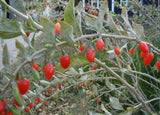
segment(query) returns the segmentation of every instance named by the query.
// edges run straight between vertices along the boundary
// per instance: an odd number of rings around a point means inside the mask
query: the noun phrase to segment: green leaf
[[[23,4],[22,0],[10,0],[10,5],[17,10],[24,14],[26,14],[26,11],[23,5]]]
[[[9,54],[7,44],[5,44],[3,48],[3,61],[2,61],[5,68],[9,68],[10,66]]]
[[[81,26],[80,27],[81,21],[81,15],[78,14],[75,18],[75,13],[74,4],[74,0],[69,0],[69,2],[66,7],[64,13],[64,21],[73,26],[73,33],[75,34],[82,33]]]
[[[19,55],[23,56],[24,58],[26,55],[26,49],[22,43],[21,43],[16,39],[15,45],[16,43],[16,48],[19,49]]]
[[[81,15],[82,3],[81,0],[76,8],[78,15],[76,17],[76,24],[78,27],[76,28],[79,28],[79,32],[82,34],[81,22],[81,18],[82,16]]]
[[[92,111],[88,111],[88,114],[91,115],[105,115],[103,114]]]
[[[105,0],[101,6],[99,10],[99,15],[97,19],[96,18],[97,22],[97,28],[98,32],[101,32],[101,30],[103,26],[103,21],[105,13],[108,9],[108,2],[109,1]]]
[[[65,22],[61,22],[63,21],[59,22],[61,26],[61,31],[60,36],[63,40],[67,41],[69,45],[74,46],[74,42],[75,42],[73,34],[73,27],[69,24]]]
[[[118,31],[114,21],[112,17],[112,14],[110,13],[108,13],[107,26],[109,26],[112,30],[117,31]]]
[[[55,43],[55,26],[51,21],[44,17],[41,18],[41,23],[44,28],[44,32],[46,37],[50,40],[54,42],[52,43]],[[62,28],[62,27],[61,26],[61,28]]]
[[[132,107],[128,107],[126,111],[125,111],[123,115],[132,115],[132,114],[135,109],[135,108]]]
[[[4,39],[8,39],[19,36],[20,34],[21,36],[21,33],[19,29],[19,25],[18,22],[12,22],[14,21],[8,22],[4,21],[6,22],[2,22],[0,28],[0,37]]]
[[[96,85],[93,85],[93,90],[94,88],[93,92],[97,97],[98,93]]]
[[[72,25],[75,25],[75,17],[74,4],[74,0],[69,0],[69,2],[66,7],[64,13],[64,21]]]
[[[33,47],[34,47],[35,40],[35,36],[36,34],[35,32],[30,42]]]
[[[109,97],[110,103],[113,108],[117,110],[124,110],[118,99],[114,97]]]
[[[101,108],[105,113],[107,115],[113,115],[103,106],[105,105],[101,104]]]
[[[145,37],[144,33],[144,29],[142,25],[141,24],[133,23],[132,26],[133,26],[133,30],[134,30],[138,38],[142,38],[141,39]]]
[[[84,18],[86,25],[92,28],[93,28],[93,29],[98,31],[97,28],[97,20],[86,15]]]
[[[15,21],[12,21],[6,20],[1,22],[0,31],[0,37],[3,39],[9,39],[22,35],[22,34],[19,28],[19,23]],[[26,25],[23,24],[23,28],[26,33],[29,33],[35,31],[35,30],[31,28],[26,26]]]
[[[27,36],[26,35],[26,34],[24,30],[21,22],[19,22],[19,29],[22,34],[23,40],[27,43],[29,43],[29,40]]]
[[[12,114],[16,115],[20,115],[20,112],[15,108],[11,108],[10,110]]]
[[[116,88],[115,85],[111,84],[107,78],[106,78],[105,82],[108,88],[111,88],[109,89],[114,90]]]
[[[68,70],[70,71],[64,72],[68,75],[78,75],[79,73],[72,67]]]

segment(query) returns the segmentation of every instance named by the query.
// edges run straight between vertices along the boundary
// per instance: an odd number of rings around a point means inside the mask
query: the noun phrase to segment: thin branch
[[[128,72],[139,74],[147,77],[154,80],[155,81],[159,83],[160,83],[160,80],[155,78],[152,76],[148,74],[136,71],[130,71]]]
[[[149,16],[142,10],[141,6],[139,6],[139,4],[135,1],[137,0],[133,0],[133,1],[137,7],[145,17],[149,19],[151,22],[151,23],[155,25],[160,32],[160,28],[158,24]]]
[[[95,59],[95,63],[96,63],[105,69],[105,70],[109,72],[114,76],[124,85],[132,91],[132,94],[133,92],[136,97],[142,104],[148,113],[149,112],[151,115],[153,113],[150,109],[146,104],[144,101],[138,94],[134,87],[129,84],[116,73],[111,69],[104,63],[99,60],[96,58]]]
[[[13,13],[15,14],[22,19],[26,21],[30,20],[29,19],[28,16],[25,15],[19,11],[9,5],[5,3],[3,2],[5,1],[0,0],[1,2],[5,4],[8,9],[9,10]],[[39,27],[39,30],[43,31],[43,26],[40,25],[34,21],[33,22],[37,27],[38,29]]]
[[[145,104],[149,103],[153,101],[160,100],[160,98],[158,97],[147,101],[145,101]],[[141,103],[137,105],[133,108],[138,108],[143,105]]]

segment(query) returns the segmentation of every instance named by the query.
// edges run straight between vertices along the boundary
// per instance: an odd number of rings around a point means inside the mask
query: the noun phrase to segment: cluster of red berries
[[[139,48],[141,51],[141,58],[144,58],[143,63],[145,66],[149,65],[154,58],[154,54],[151,52],[149,52],[149,50],[148,45],[144,42],[141,41],[139,44]],[[115,54],[118,55],[120,54],[120,50],[119,47],[116,46],[114,49]],[[135,52],[134,48],[131,48],[129,51],[130,54],[133,54]],[[160,62],[159,60],[156,64],[157,67],[160,71]]]
[[[9,111],[5,112],[5,107],[6,107],[4,102],[2,101],[0,101],[0,115],[14,115],[8,110]]]
[[[154,58],[154,54],[151,52],[149,52],[149,48],[147,44],[145,42],[141,41],[139,44],[139,48],[141,52],[140,56],[142,57],[140,58],[144,58],[143,63],[145,66],[149,65]],[[130,54],[133,54],[135,52],[134,48],[131,48],[129,51]],[[156,64],[157,67],[160,71],[160,62],[159,60]]]
[[[88,49],[86,53],[86,56],[88,60],[90,63],[94,61],[96,55],[94,49]],[[103,49],[104,45],[104,43],[102,39],[98,39],[96,43],[96,46],[99,51],[101,51]],[[82,52],[86,47],[86,46],[84,43],[83,45],[79,47],[79,50]]]
[[[0,101],[0,115],[14,115],[8,110],[6,113],[5,110],[6,106],[4,102],[2,101]]]
[[[90,12],[93,16],[93,13],[96,17],[98,14],[98,12],[93,10],[92,8],[90,11]],[[91,7],[90,3],[87,3],[87,7],[85,9],[86,12],[89,11],[90,7]]]
[[[139,48],[141,51],[141,58],[144,58],[143,63],[145,66],[149,65],[153,59],[154,58],[154,54],[150,52],[149,51],[148,45],[144,42],[140,42],[139,44]]]

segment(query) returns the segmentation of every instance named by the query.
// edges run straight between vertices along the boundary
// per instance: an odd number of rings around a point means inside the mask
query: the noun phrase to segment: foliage
[[[74,0],[69,0],[68,4],[63,1],[55,1],[50,3],[44,2],[37,3],[36,12],[31,17],[27,15],[18,15],[17,20],[10,20],[4,19],[1,21],[0,32],[0,37],[4,39],[12,39],[13,37],[22,36],[24,40],[29,46],[26,47],[16,39],[15,45],[19,52],[14,63],[10,63],[9,48],[5,44],[3,48],[3,68],[0,74],[0,101],[2,100],[7,105],[4,110],[10,111],[14,114],[52,114],[56,113],[61,114],[87,114],[91,115],[98,114],[102,114],[115,115],[120,114],[124,115],[139,114],[159,114],[159,103],[156,102],[160,100],[159,96],[160,90],[159,86],[160,84],[160,70],[156,67],[156,63],[160,54],[160,50],[158,44],[159,40],[156,35],[160,35],[158,30],[153,34],[154,30],[159,28],[159,21],[156,28],[151,25],[144,25],[145,17],[128,18],[126,7],[122,7],[122,11],[121,15],[117,15],[108,11],[108,1],[106,0],[102,3],[98,11],[98,16],[90,13],[91,9],[95,9],[88,4],[85,6],[90,9],[87,11],[82,11],[82,5],[81,1],[75,8],[74,4]],[[154,54],[154,58],[149,66],[144,66],[143,61],[140,55],[141,51],[139,50],[138,46],[141,41],[145,41],[146,45]],[[29,89],[26,94],[21,95],[16,82],[23,78],[29,79]],[[68,54],[70,62],[65,62],[71,64],[66,69],[62,69],[59,59],[63,54]],[[88,49],[95,51],[96,56],[93,62],[87,60],[88,56],[93,56],[92,52],[86,56]],[[98,39],[102,39],[104,43],[103,50],[99,51],[97,48],[96,43]],[[60,34],[55,34],[55,25],[58,21],[60,25]],[[8,8],[11,12],[18,13],[21,11],[25,13],[23,5],[19,2],[22,6],[18,7],[19,11],[14,12],[13,9]],[[61,6],[65,7],[64,11],[55,11],[55,6],[57,7]],[[32,39],[27,38],[26,33],[33,33],[34,35]],[[20,103],[21,107],[16,106],[14,102],[14,98]],[[135,51],[133,54],[129,54],[129,49],[133,47]],[[49,16],[45,14],[46,8],[50,9]],[[114,52],[115,47],[120,49],[118,54]],[[80,51],[78,48],[85,45],[84,49]],[[35,35],[42,30],[39,36],[35,38]],[[24,21],[18,21],[20,17],[23,17]],[[133,4],[139,5],[135,0]],[[2,1],[1,1],[2,5],[7,5]],[[47,69],[46,68],[46,64],[50,64]],[[32,66],[35,62],[36,67]]]

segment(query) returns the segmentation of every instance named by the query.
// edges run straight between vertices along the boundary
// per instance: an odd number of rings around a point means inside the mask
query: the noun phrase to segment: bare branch
[[[30,20],[29,19],[28,16],[25,15],[14,8],[9,5],[5,3],[4,2],[4,1],[1,0],[1,2],[2,2],[5,4],[8,9],[9,10],[18,16],[22,19],[26,21]],[[39,30],[43,31],[43,27],[34,21],[33,22],[37,27],[38,29],[39,27]]]
[[[142,104],[148,113],[149,112],[151,115],[153,113],[149,107],[148,107],[144,101],[138,94],[134,87],[129,84],[116,73],[111,69],[104,63],[99,60],[96,58],[95,59],[95,63],[96,63],[102,67],[107,71],[109,72],[114,76],[124,85],[132,91],[132,94],[133,92],[136,97]]]

